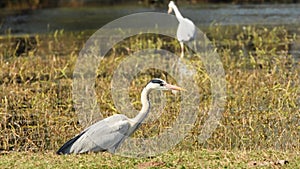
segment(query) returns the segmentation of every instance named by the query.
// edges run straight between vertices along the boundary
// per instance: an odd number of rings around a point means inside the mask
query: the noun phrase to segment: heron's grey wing
[[[84,130],[83,132],[71,139],[64,144],[56,153],[60,155],[63,154],[67,154],[71,153],[70,150],[72,146],[85,132]]]
[[[195,37],[196,32],[196,28],[192,21],[188,20],[190,19],[184,18],[183,19],[179,21],[179,23],[177,31],[177,37],[180,42],[187,42],[193,40]]]
[[[114,115],[98,122],[87,128],[81,136],[74,143],[70,149],[71,154],[72,153],[76,153],[95,152],[105,151],[114,152],[115,150],[126,137],[127,132],[130,127],[130,124],[127,117],[123,115]]]

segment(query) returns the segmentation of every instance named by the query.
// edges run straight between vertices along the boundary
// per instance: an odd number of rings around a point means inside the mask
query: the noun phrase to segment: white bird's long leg
[[[181,55],[180,55],[182,59],[184,56],[184,43],[182,42],[180,42],[181,50]]]

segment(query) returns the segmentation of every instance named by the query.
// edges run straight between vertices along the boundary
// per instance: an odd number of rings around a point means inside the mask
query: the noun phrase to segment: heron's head
[[[182,88],[174,85],[169,84],[163,80],[158,78],[154,78],[156,79],[153,79],[148,83],[146,87],[147,89],[160,90],[166,90],[175,91],[179,91],[186,90]]]
[[[168,14],[172,13],[173,8],[175,5],[176,4],[172,1],[170,1],[168,5],[169,10],[168,8]]]

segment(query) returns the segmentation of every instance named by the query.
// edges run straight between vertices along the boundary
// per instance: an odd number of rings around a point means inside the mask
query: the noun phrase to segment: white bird
[[[126,138],[130,136],[133,132],[137,130],[143,121],[147,116],[150,110],[149,93],[153,90],[185,90],[177,86],[168,84],[164,80],[155,78],[151,80],[142,91],[141,96],[142,109],[137,116],[133,118],[129,118],[126,116],[121,114],[117,114],[104,119],[95,123],[67,142],[57,151],[57,154],[75,154],[91,152],[100,152],[107,151],[113,154]]]
[[[184,55],[184,42],[188,42],[194,40],[196,33],[196,28],[193,22],[187,18],[184,18],[181,14],[177,7],[173,1],[170,1],[168,5],[169,9],[168,10],[169,15],[173,10],[179,23],[177,31],[177,38],[180,43],[181,49],[181,57],[185,56]]]

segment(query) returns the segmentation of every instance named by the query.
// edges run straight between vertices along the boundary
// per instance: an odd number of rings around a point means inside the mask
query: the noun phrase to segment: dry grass
[[[271,149],[300,152],[300,137],[299,133],[300,115],[299,108],[300,84],[299,75],[300,69],[299,60],[290,55],[290,46],[296,37],[282,27],[271,28],[251,27],[242,28],[238,27],[226,28],[212,27],[207,30],[209,37],[217,47],[225,69],[227,84],[227,99],[226,106],[220,125],[209,140],[202,145],[197,144],[197,137],[204,119],[197,122],[187,138],[175,148],[181,151],[189,151],[193,149],[202,148],[213,150],[262,150]],[[31,37],[16,38],[11,36],[1,37],[0,60],[1,69],[0,74],[0,114],[0,150],[5,151],[53,151],[59,148],[65,141],[81,131],[82,127],[78,124],[78,120],[73,107],[72,92],[72,76],[77,55],[87,38],[89,33],[82,32],[78,33],[66,33],[62,31],[58,31],[50,35],[38,35]],[[125,46],[129,46],[132,51],[149,46],[179,52],[179,44],[174,40],[165,40],[165,43],[156,43],[161,40],[159,36],[151,40],[146,37],[139,37],[139,42],[133,38],[127,39],[124,43],[117,45],[109,52],[107,57],[102,61],[107,63],[98,69],[97,74],[96,86],[98,103],[103,112],[108,112],[105,116],[118,113],[113,104],[109,89],[111,77],[119,62],[131,52]],[[150,136],[162,132],[164,128],[170,125],[177,113],[168,115],[163,115],[161,119],[143,126],[135,136]],[[159,71],[150,70],[140,75],[130,88],[130,97],[134,106],[139,109],[139,93],[146,80],[154,75],[164,78],[165,74]],[[206,110],[210,101],[209,92],[209,82],[203,82],[203,74],[199,73],[197,84],[201,87],[201,101],[200,110]],[[167,112],[176,112],[178,107],[170,105]],[[81,156],[78,163],[86,160],[87,156]],[[18,158],[23,155],[13,154],[10,158]],[[41,158],[34,154],[28,156],[34,159]],[[200,61],[194,60],[195,65],[201,65]],[[233,153],[234,158],[240,158]],[[176,155],[173,160],[179,160]],[[174,82],[170,76],[169,81]],[[201,118],[202,113],[198,112]],[[74,157],[70,157],[69,162]],[[218,161],[214,165],[218,166]]]

